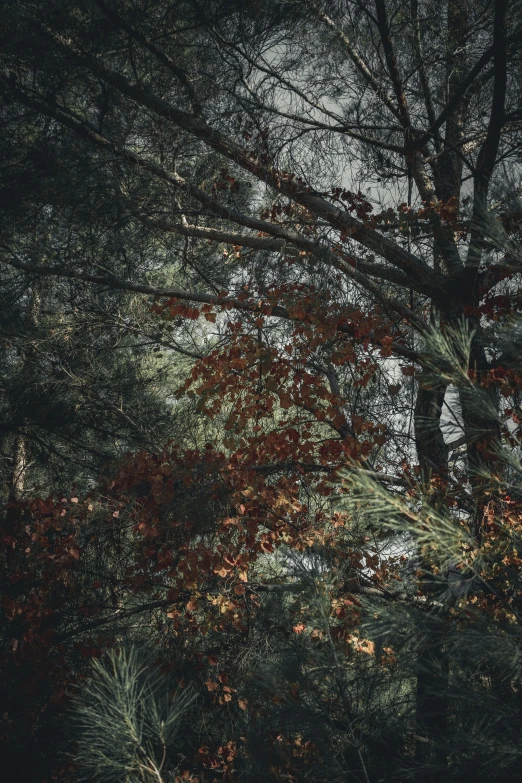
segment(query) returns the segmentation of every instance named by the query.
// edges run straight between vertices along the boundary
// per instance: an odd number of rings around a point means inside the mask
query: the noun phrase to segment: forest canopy
[[[475,782],[520,780],[522,713],[522,457],[521,453],[522,9],[515,0],[264,0],[5,0],[0,35],[0,197],[3,213],[0,249],[1,648],[0,769],[19,781],[246,781]]]

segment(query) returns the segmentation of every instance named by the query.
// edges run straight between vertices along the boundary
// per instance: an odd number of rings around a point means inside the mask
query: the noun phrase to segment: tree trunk
[[[27,438],[23,431],[28,426],[28,419],[24,418],[21,424],[22,429],[15,432],[12,454],[12,466],[8,482],[8,501],[17,501],[21,499],[24,491],[28,460],[28,447]],[[28,328],[31,332],[38,328],[40,317],[43,280],[38,280],[32,287],[29,305],[25,320]],[[30,358],[34,348],[35,344],[31,339],[26,349],[27,353],[21,357],[22,361],[22,376],[26,372],[26,368],[30,370]]]
[[[417,661],[417,677],[415,719],[416,731],[415,761],[416,765],[415,778],[417,783],[434,783],[443,780],[447,771],[448,689],[449,666],[444,618],[445,608],[435,614],[431,613],[426,619],[426,628],[420,630],[421,638]],[[445,480],[448,470],[448,449],[444,441],[440,421],[446,388],[444,384],[431,388],[420,376],[415,410],[415,437],[418,457],[423,479],[427,486],[432,478]],[[429,555],[421,550],[419,587],[424,595],[433,594],[439,587],[432,573]],[[425,501],[432,508],[440,507],[444,502],[443,483],[430,488]]]
[[[489,498],[486,494],[490,484],[489,475],[493,475],[498,467],[498,458],[496,450],[501,440],[500,427],[498,415],[499,403],[498,389],[494,386],[482,385],[490,370],[480,333],[480,325],[476,324],[476,335],[471,347],[470,368],[474,374],[475,385],[460,390],[460,400],[467,446],[468,473],[473,495],[475,508],[472,523],[472,530],[479,544],[482,537],[482,523],[485,504]]]
[[[444,620],[439,614],[430,619],[421,643],[417,661],[416,707],[415,712],[416,733],[415,758],[416,770],[415,777],[416,783],[439,783],[445,779],[447,774],[448,711],[449,705],[449,661]]]
[[[13,451],[13,459],[9,489],[9,500],[16,501],[20,500],[22,496],[24,488],[27,463],[26,444],[24,435],[20,433],[15,436]]]

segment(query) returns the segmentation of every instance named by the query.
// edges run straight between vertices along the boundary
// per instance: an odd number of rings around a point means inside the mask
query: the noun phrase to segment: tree
[[[170,578],[179,581],[171,600],[211,578],[237,579],[239,591],[249,562],[282,544],[295,548],[328,546],[332,557],[361,563],[349,590],[390,590],[386,582],[397,569],[366,565],[374,573],[368,584],[356,544],[342,539],[330,506],[331,482],[342,465],[380,486],[388,503],[421,503],[420,527],[430,519],[449,519],[458,533],[464,525],[482,555],[491,543],[491,518],[509,519],[504,500],[518,447],[518,347],[513,325],[518,306],[520,208],[517,199],[520,134],[520,21],[518,8],[508,3],[424,2],[322,3],[235,4],[212,2],[117,4],[94,1],[7,4],[1,87],[6,103],[6,122],[46,123],[71,146],[67,154],[78,182],[78,160],[98,177],[93,186],[112,225],[119,225],[157,260],[148,265],[99,265],[95,253],[64,256],[50,247],[42,258],[21,235],[4,246],[4,264],[38,280],[54,279],[155,297],[154,312],[175,331],[193,320],[216,325],[215,346],[197,361],[183,389],[227,434],[218,448],[181,456],[170,451],[152,460],[140,456],[120,469],[113,486],[127,502],[139,481],[147,483],[134,523],[154,548],[154,564],[138,559],[140,579],[162,572],[171,543],[158,511],[173,488],[168,464],[195,484],[200,462],[222,490],[229,513],[218,509],[220,549],[199,533],[177,551]],[[452,606],[433,551],[417,536],[420,595],[440,609],[421,625],[416,652],[415,759],[417,780],[435,780],[448,773],[451,711],[448,700]],[[165,240],[171,248],[184,248],[192,290],[154,279],[164,260],[156,248]],[[495,615],[503,601],[513,608],[517,588],[510,584],[480,597]],[[223,613],[239,633],[243,623],[239,602],[230,597]],[[203,269],[191,254],[199,244],[209,248]],[[456,425],[445,437],[445,410],[450,410]],[[445,35],[432,35],[443,19]]]
[[[69,489],[74,482],[89,482],[104,465],[130,448],[158,448],[173,424],[161,390],[168,374],[160,359],[147,356],[150,347],[160,347],[147,308],[132,294],[84,289],[73,281],[43,280],[4,267],[1,282],[2,388],[0,398],[3,489],[15,496]],[[89,194],[85,187],[80,196],[72,181],[64,193],[62,173],[56,160],[65,153],[51,128],[28,128],[19,115],[18,145],[11,136],[3,139],[2,201],[5,205],[4,248],[22,244],[26,252],[40,251],[44,263],[48,253],[57,252],[72,260],[81,252],[88,255],[101,229],[87,220]],[[125,250],[121,233],[116,230],[108,240],[96,242],[97,263],[110,254],[112,263],[136,263],[136,256]]]

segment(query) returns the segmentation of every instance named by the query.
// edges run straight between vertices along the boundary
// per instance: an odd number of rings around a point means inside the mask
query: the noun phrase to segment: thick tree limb
[[[326,247],[312,241],[297,237],[292,243],[299,248],[334,267],[359,284],[367,291],[373,294],[387,310],[396,312],[415,327],[419,332],[423,332],[425,327],[424,321],[416,316],[414,312],[398,300],[387,294],[366,275],[364,262],[349,263],[355,261],[350,257],[348,261],[345,253],[334,254]],[[139,219],[151,226],[166,231],[170,231],[187,236],[198,237],[230,244],[258,249],[283,251],[286,245],[284,241],[261,237],[257,237],[220,231],[216,229],[179,224],[139,217]],[[375,276],[391,280],[395,271],[395,282],[398,282],[398,277],[401,273],[390,269],[388,275],[385,267],[377,269],[378,265],[368,265]],[[400,281],[407,283],[409,279],[404,275]]]
[[[70,44],[53,35],[52,39],[74,61],[90,70],[101,79],[106,81],[128,97],[182,128],[284,195],[305,207],[319,218],[326,220],[331,226],[342,232],[348,232],[351,238],[400,268],[415,280],[431,283],[434,288],[441,290],[445,279],[412,253],[378,233],[375,229],[366,227],[363,222],[307,188],[303,189],[282,173],[270,166],[260,162],[255,155],[206,123],[201,117],[188,114],[176,108],[149,89],[131,81],[121,74],[106,67],[97,59],[81,53]]]
[[[50,276],[74,279],[93,283],[120,290],[134,291],[152,296],[211,305],[245,312],[258,313],[266,312],[271,316],[291,321],[303,320],[289,314],[287,309],[279,305],[274,305],[269,302],[247,300],[243,301],[233,297],[212,295],[196,292],[188,292],[177,289],[155,287],[122,279],[115,276],[82,273],[63,267],[30,264],[16,257],[11,253],[11,257],[8,264],[29,274],[44,276]],[[390,344],[392,351],[398,355],[411,361],[422,364],[423,360],[421,355],[398,342],[394,341]],[[352,327],[341,324],[337,328],[338,332],[354,337],[354,331]]]
[[[48,115],[103,148],[107,149],[140,168],[147,170],[176,188],[184,191],[204,205],[209,212],[219,217],[262,232],[270,234],[311,253],[342,271],[369,291],[376,294],[387,307],[396,308],[393,300],[385,295],[364,275],[348,264],[340,264],[338,258],[325,246],[304,237],[277,224],[248,216],[235,209],[220,204],[208,194],[187,182],[175,172],[171,172],[128,149],[111,141],[62,107],[56,106],[52,107],[15,86],[4,83],[4,93],[11,94],[32,109]],[[319,204],[325,213],[323,217],[332,225],[348,222],[352,227],[350,234],[354,239],[366,238],[366,245],[387,258],[391,253],[382,253],[381,244],[393,252],[393,257],[400,256],[401,261],[405,258],[406,264],[397,262],[397,266],[405,266],[408,271],[408,286],[437,300],[444,299],[444,278],[407,251],[371,229],[365,228],[361,222],[318,196],[302,194],[300,200],[290,195],[294,190],[290,186],[288,196],[303,203],[313,212],[313,205]],[[412,323],[413,313],[400,305],[398,311]],[[265,249],[278,249],[275,244],[265,243]],[[240,244],[239,236],[234,239],[234,244]],[[420,321],[415,326],[422,328]],[[251,241],[247,236],[245,244]],[[256,248],[261,249],[262,242]],[[353,228],[354,221],[358,228]]]

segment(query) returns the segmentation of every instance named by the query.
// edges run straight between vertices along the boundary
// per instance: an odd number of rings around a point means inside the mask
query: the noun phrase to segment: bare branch
[[[410,128],[411,124],[407,102],[399,72],[397,63],[391,39],[390,32],[384,0],[375,0],[378,26],[381,39],[383,46],[386,62],[395,93],[401,125],[406,129]]]
[[[490,181],[493,171],[500,142],[501,132],[504,120],[504,112],[507,84],[507,67],[506,20],[507,0],[495,0],[494,33],[493,53],[494,59],[494,73],[493,96],[487,133],[479,153],[474,178],[474,195],[472,225],[472,233],[466,261],[466,267],[478,270],[481,260],[485,234],[487,229],[487,199]]]
[[[313,10],[318,19],[326,24],[334,34],[337,39],[343,46],[354,64],[374,93],[397,119],[401,122],[401,112],[388,95],[386,90],[373,74],[345,32],[335,24],[335,22],[321,9],[317,6],[313,6]]]
[[[193,86],[189,78],[183,69],[168,55],[153,42],[137,30],[115,10],[114,4],[109,6],[104,0],[93,0],[110,19],[123,29],[133,38],[145,48],[149,50],[160,62],[171,70],[185,90],[189,99],[191,107],[196,115],[202,114],[202,108]]]
[[[122,279],[115,276],[94,275],[56,266],[30,264],[17,257],[11,252],[11,259],[7,262],[12,266],[28,274],[75,279],[100,285],[119,290],[134,291],[156,297],[192,302],[241,311],[255,313],[265,313],[271,316],[291,321],[298,321],[303,319],[291,315],[285,307],[268,302],[247,300],[243,300],[225,295],[221,296],[194,292],[188,292],[177,289],[155,287]],[[418,353],[393,340],[391,344],[392,351],[406,359],[422,364],[424,359]],[[355,333],[353,328],[347,325],[339,324],[336,331],[353,337]],[[378,339],[375,344],[381,345]]]
[[[153,93],[151,89],[146,89],[104,66],[97,60],[78,52],[67,42],[57,40],[58,45],[63,49],[78,63],[90,69],[100,78],[104,79],[129,97],[179,126],[284,195],[300,204],[341,232],[348,232],[353,239],[409,274],[414,281],[432,285],[434,292],[442,293],[445,279],[416,256],[380,234],[374,229],[365,226],[363,222],[325,199],[308,188],[303,189],[290,178],[268,165],[261,163],[254,155],[220,132],[212,128],[201,118],[181,111]],[[79,123],[62,110],[58,112],[50,107],[42,108],[42,101],[29,97],[20,88],[7,84],[7,89],[19,98],[43,111],[99,143],[117,148],[93,130],[84,126],[78,129]],[[192,187],[189,192],[215,213],[219,211],[226,217],[247,226],[246,218],[238,221],[239,213],[226,208],[217,208],[211,197]],[[177,175],[169,174],[170,183],[188,190],[186,183]],[[128,150],[124,157],[138,165],[143,165],[142,159]],[[146,168],[165,177],[160,167],[147,161]],[[282,236],[282,230],[271,228],[268,233]],[[249,218],[248,226],[252,228],[257,221]]]

